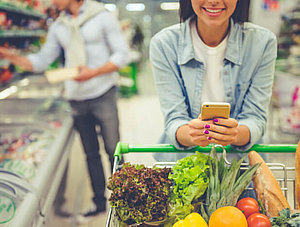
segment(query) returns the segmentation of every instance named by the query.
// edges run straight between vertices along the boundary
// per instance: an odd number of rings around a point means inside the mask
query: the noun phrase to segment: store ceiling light
[[[106,4],[104,5],[107,10],[111,11],[115,11],[116,9],[116,5],[114,4]]]
[[[162,2],[160,6],[162,10],[178,10],[179,8],[179,3],[177,2]]]
[[[142,3],[130,3],[126,5],[126,10],[129,11],[144,11],[145,9],[145,5]]]

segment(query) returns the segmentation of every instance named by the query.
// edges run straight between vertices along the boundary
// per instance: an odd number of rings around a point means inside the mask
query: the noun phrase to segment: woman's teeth
[[[216,9],[218,10],[210,9],[204,9],[207,11],[211,13],[218,13],[222,11],[222,9]]]

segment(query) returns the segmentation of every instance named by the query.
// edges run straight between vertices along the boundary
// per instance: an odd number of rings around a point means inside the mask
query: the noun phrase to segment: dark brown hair
[[[231,17],[236,23],[241,23],[245,22],[249,20],[249,12],[250,0],[238,0],[237,3],[236,8],[234,12]],[[183,22],[192,17],[196,17],[197,16],[192,7],[191,0],[180,0],[180,11],[179,9],[180,20]]]

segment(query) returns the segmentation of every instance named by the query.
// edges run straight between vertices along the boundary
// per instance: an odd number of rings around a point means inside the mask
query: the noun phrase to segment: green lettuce
[[[209,182],[209,173],[208,169],[209,167],[208,162],[209,156],[196,152],[196,154],[179,160],[176,164],[172,169],[172,171],[169,175],[169,179],[172,180],[173,184],[170,202],[175,209],[170,212],[169,216],[174,216],[175,213],[178,219],[184,218],[186,212],[182,212],[181,218],[179,212],[180,207],[186,207],[197,203],[200,198],[205,192],[208,186]],[[193,211],[192,207],[190,210]]]

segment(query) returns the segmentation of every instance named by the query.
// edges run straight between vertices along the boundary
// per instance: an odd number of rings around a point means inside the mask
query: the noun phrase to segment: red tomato
[[[260,209],[258,204],[256,200],[252,198],[248,197],[246,198],[240,199],[236,205],[237,208],[241,210],[244,214],[247,219],[251,214],[258,213]]]
[[[258,213],[257,213],[250,215],[247,220],[248,226],[249,227],[271,227],[271,223],[269,219],[266,215]]]

